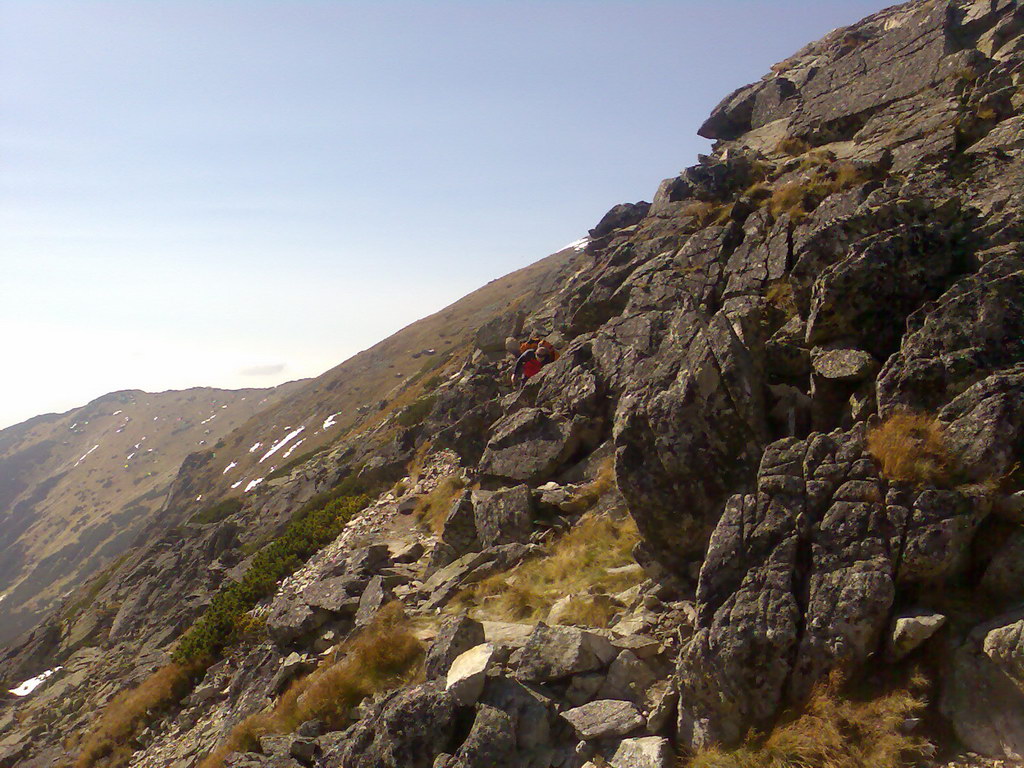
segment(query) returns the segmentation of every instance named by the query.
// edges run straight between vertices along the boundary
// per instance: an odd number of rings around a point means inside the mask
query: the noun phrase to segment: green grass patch
[[[231,497],[203,509],[198,512],[189,519],[189,524],[202,525],[218,522],[235,513],[241,509],[243,504],[240,498],[236,497]]]
[[[421,423],[431,411],[437,397],[433,394],[422,396],[406,407],[399,413],[396,419],[397,423],[403,427],[407,428],[415,426]]]

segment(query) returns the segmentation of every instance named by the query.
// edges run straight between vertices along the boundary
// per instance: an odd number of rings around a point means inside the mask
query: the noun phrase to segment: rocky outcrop
[[[988,509],[982,501],[958,491],[921,490],[884,481],[864,447],[862,430],[774,442],[766,451],[758,474],[757,493],[731,498],[709,544],[698,591],[698,632],[681,659],[680,738],[693,745],[737,741],[749,724],[768,721],[784,703],[799,699],[832,668],[861,666],[879,649],[900,589],[913,585],[940,585],[959,574],[965,566],[971,540]]]
[[[936,719],[942,714],[961,746],[1006,760],[1022,753],[1021,575],[1024,431],[1024,230],[1023,23],[1017,4],[1000,1],[920,0],[884,11],[807,47],[722,103],[701,130],[718,141],[695,165],[661,184],[652,203],[618,205],[601,220],[567,272],[525,311],[501,301],[417,407],[402,410],[408,428],[381,414],[380,426],[283,478],[226,523],[188,531],[185,543],[165,537],[114,574],[94,610],[49,624],[0,662],[3,673],[31,675],[73,659],[74,672],[41,690],[69,694],[69,705],[45,721],[57,735],[164,660],[170,645],[223,585],[242,577],[256,545],[274,537],[312,494],[330,490],[347,473],[388,487],[407,466],[417,470],[360,512],[346,530],[251,611],[257,633],[212,669],[175,714],[141,737],[137,768],[188,764],[244,717],[263,708],[322,654],[343,653],[346,641],[390,600],[401,601],[426,649],[425,681],[371,696],[352,712],[347,730],[267,739],[263,752],[232,756],[240,765],[452,766],[668,766],[677,751],[739,741],[750,728],[768,729],[831,672],[887,677],[923,660],[935,676]],[[488,593],[502,577],[515,590],[528,562],[584,520],[626,511],[641,533],[631,563],[604,576],[629,579],[629,589],[578,589],[552,605],[523,599],[522,613],[547,618],[536,626],[487,620]],[[943,471],[891,475],[868,436],[903,410],[919,413],[901,448],[911,464],[927,438],[938,442]],[[524,328],[557,339],[560,358],[515,391],[508,384],[508,340]],[[414,517],[444,477],[459,475],[466,488],[420,528]],[[485,579],[478,615],[437,618],[440,610],[462,610]],[[0,717],[13,749],[25,750],[25,729]],[[588,605],[608,628],[580,626],[579,605]],[[109,651],[114,673],[99,672]],[[164,611],[166,627],[146,617]],[[47,730],[45,749],[60,749]]]

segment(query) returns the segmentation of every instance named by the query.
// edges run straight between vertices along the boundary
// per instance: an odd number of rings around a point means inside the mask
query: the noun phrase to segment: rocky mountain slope
[[[169,487],[186,456],[213,444],[258,412],[294,390],[294,384],[268,390],[231,391],[199,388],[180,392],[150,393],[134,391],[114,392],[66,413],[41,416],[0,432],[0,643],[9,641],[34,624],[44,610],[53,607],[61,596],[122,554],[164,507]]]
[[[1006,0],[918,0],[877,14],[809,46],[722,102],[700,131],[717,142],[712,153],[661,185],[651,203],[623,204],[608,212],[544,298],[530,303],[524,323],[556,338],[562,356],[521,388],[511,389],[502,338],[518,331],[515,312],[493,322],[431,378],[411,384],[404,401],[234,503],[201,510],[188,525],[136,551],[0,656],[0,675],[12,685],[52,671],[28,696],[7,701],[0,717],[0,765],[346,768],[643,767],[1014,765],[1024,759],[1024,461],[1024,162],[1024,8]],[[185,467],[176,497],[191,499],[204,472]]]

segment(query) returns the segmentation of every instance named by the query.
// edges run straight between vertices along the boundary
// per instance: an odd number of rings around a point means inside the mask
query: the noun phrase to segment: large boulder
[[[587,419],[578,416],[568,419],[552,417],[539,408],[525,408],[509,415],[494,425],[491,437],[480,460],[479,471],[483,475],[507,481],[537,484],[549,478],[577,452],[588,425]]]
[[[993,374],[973,385],[939,412],[939,419],[947,424],[943,436],[952,453],[957,456],[962,469],[972,481],[989,481],[1011,472],[1024,454],[1024,377],[1024,361],[1009,369]]]
[[[1024,759],[1024,686],[1024,620],[1019,613],[996,618],[974,629],[954,651],[950,672],[944,681],[939,708],[951,723],[958,738],[970,749],[987,756],[1019,760]]]
[[[498,766],[508,766],[512,768],[518,764],[517,757],[515,726],[513,719],[503,711],[486,705],[481,705],[477,711],[470,732],[456,754],[450,768],[494,768]]]
[[[554,717],[555,703],[539,686],[535,686],[505,677],[493,677],[487,683],[481,702],[502,711],[511,718],[517,749],[524,755],[543,755],[552,743],[552,721]]]
[[[472,506],[477,534],[480,544],[485,547],[514,543],[524,543],[529,540],[533,522],[533,501],[529,486],[523,484],[511,488],[507,488],[492,492],[474,491],[472,495]]]
[[[523,649],[515,675],[519,680],[543,682],[565,679],[572,675],[595,670],[608,665],[616,655],[616,650],[607,639],[599,635],[571,627],[551,627],[539,622]]]
[[[840,339],[856,339],[858,346],[882,361],[899,348],[906,318],[925,302],[940,297],[954,275],[965,269],[958,233],[941,225],[915,225],[902,226],[867,238],[854,246],[846,257],[827,267],[814,282],[807,327],[807,343],[817,345]]]
[[[705,138],[732,140],[778,121],[789,120],[788,132],[819,142],[852,138],[873,116],[895,105],[929,103],[943,99],[954,92],[956,59],[949,55],[987,27],[977,23],[965,28],[957,24],[961,14],[949,11],[946,4],[910,3],[876,13],[851,27],[840,29],[808,46],[778,66],[762,81],[740,88],[725,98],[698,131]]]
[[[441,541],[452,548],[457,557],[479,548],[471,491],[463,491],[453,503],[444,521],[440,537]]]
[[[427,679],[432,679],[445,675],[454,660],[464,652],[485,642],[484,630],[482,624],[464,614],[445,617],[425,658],[424,672]]]
[[[635,203],[624,203],[616,205],[605,214],[594,228],[589,231],[590,238],[599,238],[612,232],[612,231],[637,224],[646,216],[651,206],[649,202],[642,201]]]
[[[646,724],[644,718],[632,703],[621,700],[597,700],[563,712],[560,716],[570,724],[580,739],[587,740],[610,738],[619,738],[641,728]]]
[[[684,571],[688,561],[700,558],[726,498],[749,484],[767,437],[762,378],[754,353],[739,338],[729,318],[722,312],[710,317],[699,311],[686,311],[673,318],[660,349],[656,369],[635,384],[620,400],[614,428],[617,479],[630,511],[658,559],[668,567]]]

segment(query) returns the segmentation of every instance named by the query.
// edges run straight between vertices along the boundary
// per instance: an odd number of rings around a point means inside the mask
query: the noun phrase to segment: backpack
[[[548,350],[550,354],[552,363],[558,359],[559,355],[557,351],[551,343],[538,336],[532,336],[531,338],[521,343],[519,351],[520,355],[531,349],[535,350],[542,346]]]

